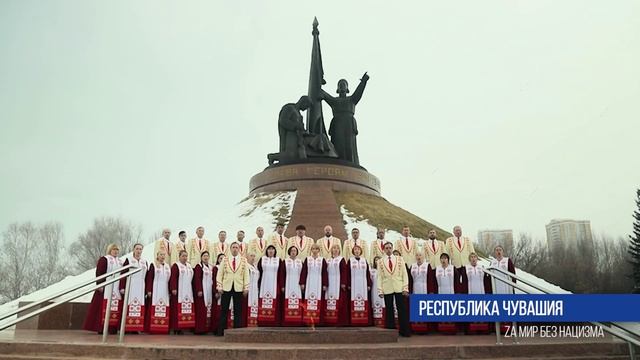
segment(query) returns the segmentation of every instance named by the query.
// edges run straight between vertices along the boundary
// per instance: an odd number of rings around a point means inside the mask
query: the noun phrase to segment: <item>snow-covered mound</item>
[[[236,230],[244,230],[246,234],[245,242],[255,237],[255,229],[259,226],[264,227],[266,235],[272,232],[278,222],[288,223],[296,196],[296,191],[286,192],[263,193],[248,197],[239,202],[229,214],[229,218],[220,223],[220,229],[226,229],[228,233],[228,241],[235,239]],[[88,281],[95,277],[95,268],[74,276],[69,276],[59,282],[7,303],[0,305],[0,315],[17,309],[19,302],[31,302],[40,300],[70,288],[80,283]],[[154,247],[152,243],[146,245],[141,256],[148,261],[154,261]],[[90,302],[93,293],[88,293],[72,301],[75,302]],[[211,241],[217,241],[217,238],[210,238]],[[124,260],[128,253],[121,258]],[[81,290],[73,294],[82,292]]]

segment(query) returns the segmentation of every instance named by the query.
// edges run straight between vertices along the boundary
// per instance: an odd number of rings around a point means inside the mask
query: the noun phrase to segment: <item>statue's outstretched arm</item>
[[[321,88],[320,93],[321,99],[323,99],[331,106],[333,106],[336,102],[336,98],[332,96],[328,93],[322,89]]]
[[[352,103],[357,104],[360,100],[362,96],[367,82],[369,78],[369,76],[365,73],[362,78],[359,84],[351,97]]]

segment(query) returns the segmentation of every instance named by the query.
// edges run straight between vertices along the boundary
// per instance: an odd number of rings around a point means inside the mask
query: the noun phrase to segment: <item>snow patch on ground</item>
[[[245,241],[255,238],[255,231],[257,227],[261,226],[265,229],[265,234],[269,234],[274,231],[278,222],[283,221],[286,225],[290,219],[296,196],[296,191],[288,192],[266,193],[259,193],[248,198],[237,204],[225,222],[221,223],[221,229],[227,229],[229,241],[235,239],[235,235],[238,230],[244,230],[246,235]],[[218,241],[215,237],[214,241]]]

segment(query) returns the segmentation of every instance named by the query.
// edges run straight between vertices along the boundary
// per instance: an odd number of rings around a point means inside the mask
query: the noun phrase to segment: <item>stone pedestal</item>
[[[380,182],[378,178],[361,168],[333,164],[311,163],[303,163],[305,164],[283,165],[268,168],[252,177],[250,181],[250,193],[253,194],[261,192],[284,191],[296,190],[302,187],[315,187],[319,186],[328,187],[335,191],[349,191],[360,192],[380,196]]]
[[[263,192],[290,191],[297,191],[296,199],[293,207],[291,217],[285,235],[288,237],[295,236],[295,226],[302,224],[307,228],[307,236],[317,239],[324,235],[323,229],[326,224],[332,226],[335,236],[343,240],[347,239],[349,234],[343,223],[343,218],[334,196],[334,191],[357,192],[376,196],[380,196],[380,183],[379,179],[362,168],[330,163],[303,163],[297,164],[282,165],[268,168],[252,177],[250,181],[250,194],[255,194]]]

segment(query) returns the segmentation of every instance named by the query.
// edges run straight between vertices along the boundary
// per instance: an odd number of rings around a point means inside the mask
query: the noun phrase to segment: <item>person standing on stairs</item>
[[[316,240],[316,243],[319,245],[321,250],[320,255],[324,258],[331,258],[331,248],[335,245],[339,245],[342,249],[342,244],[341,239],[333,236],[333,230],[330,225],[326,225],[323,230],[324,230],[325,236]],[[345,254],[340,254],[343,255]]]
[[[276,226],[276,231],[269,236],[268,243],[268,247],[270,245],[274,247],[280,259],[283,260],[286,258],[289,245],[289,241],[284,234],[285,230],[285,227],[283,223],[278,223]],[[260,255],[264,256],[265,254]]]
[[[399,335],[405,337],[410,337],[409,318],[407,310],[405,298],[409,295],[409,285],[408,276],[405,263],[402,256],[393,255],[393,247],[392,243],[388,242],[384,245],[385,254],[378,264],[378,296],[385,299],[385,308],[389,310],[394,308],[394,302],[397,309],[399,322]],[[385,328],[390,329],[395,329],[394,311],[386,311],[385,316]]]

